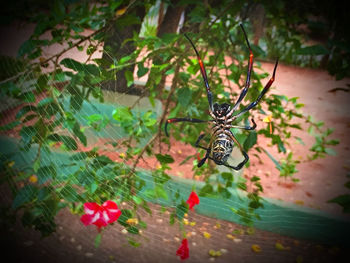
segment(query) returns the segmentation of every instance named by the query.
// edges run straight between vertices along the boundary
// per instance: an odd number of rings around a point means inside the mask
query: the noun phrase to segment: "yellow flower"
[[[35,183],[39,180],[38,179],[36,175],[33,175],[29,177],[29,182],[34,183]]]
[[[269,115],[263,119],[263,122],[268,123],[272,122],[272,115]]]
[[[205,231],[204,230],[203,235],[204,237],[208,239],[211,237],[211,234]]]
[[[253,244],[251,248],[252,248],[252,250],[256,253],[260,253],[262,250],[260,246],[256,244]]]
[[[189,223],[188,219],[184,218],[183,221],[185,225],[188,225]]]
[[[120,153],[119,156],[120,158],[124,159],[126,157],[125,153]]]
[[[117,17],[122,15],[126,12],[127,8],[128,7],[124,7],[124,8],[119,9],[115,12],[115,16]]]
[[[194,222],[190,222],[190,226],[195,226],[196,224],[196,222],[192,221]]]
[[[218,257],[222,255],[222,253],[219,249],[219,251],[216,251],[212,249],[209,250],[209,255],[212,257]]]
[[[271,135],[272,132],[272,124],[271,126],[272,119],[272,115],[270,115],[266,117],[262,120],[264,121],[262,122],[269,123],[269,129]]]
[[[131,225],[137,225],[139,222],[137,218],[129,218],[129,220],[128,218],[126,222]]]
[[[230,234],[228,234],[225,236],[229,239],[234,240],[235,238],[236,237]]]
[[[294,203],[298,205],[304,205],[304,201],[300,200],[295,200],[295,202]]]
[[[215,226],[213,227],[216,229],[220,229],[221,227],[220,223],[217,222]]]
[[[15,163],[16,162],[12,161],[7,164],[9,168],[13,167],[13,166]]]
[[[285,250],[285,247],[283,246],[284,245],[278,242],[275,243],[275,248],[278,250]]]

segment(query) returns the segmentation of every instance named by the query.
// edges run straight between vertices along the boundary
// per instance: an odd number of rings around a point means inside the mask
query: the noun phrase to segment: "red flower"
[[[99,229],[106,226],[111,223],[115,222],[119,217],[121,215],[121,211],[119,210],[117,205],[115,202],[111,201],[106,201],[101,206],[94,202],[89,202],[84,204],[84,208],[85,214],[81,216],[80,220],[85,226],[93,224],[96,225]]]
[[[189,258],[189,252],[188,243],[187,239],[183,239],[182,242],[181,246],[179,248],[176,253],[177,256],[180,256],[181,260],[185,260],[185,259]]]
[[[200,201],[198,195],[194,192],[192,191],[187,201],[185,202],[189,204],[189,207],[192,211],[193,209],[193,207],[198,204],[200,203]]]

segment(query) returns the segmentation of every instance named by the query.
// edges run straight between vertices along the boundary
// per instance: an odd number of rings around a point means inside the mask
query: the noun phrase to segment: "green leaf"
[[[243,147],[245,151],[247,151],[255,145],[257,141],[257,133],[255,132],[250,132],[247,138],[244,142]]]
[[[121,108],[117,108],[113,111],[112,115],[114,119],[120,122],[126,122],[131,121],[133,120],[133,116],[129,108],[127,107],[119,107]]]
[[[325,148],[325,152],[329,155],[336,156],[336,151],[333,149],[329,148]]]
[[[225,188],[220,185],[218,187],[218,192],[223,198],[227,199],[231,197],[231,193],[226,189],[228,188]]]
[[[164,198],[162,199],[168,200],[168,195],[167,193],[162,186],[157,185],[154,190],[155,194],[157,197],[158,198]]]
[[[305,47],[303,48],[299,48],[296,53],[298,55],[324,55],[329,54],[329,50],[327,49],[322,45],[314,45],[312,46]]]
[[[53,192],[55,190],[50,186],[46,187],[43,187],[39,190],[38,195],[38,201],[43,201],[49,198]]]
[[[132,196],[133,199],[136,204],[139,205],[141,204],[143,200],[141,200],[143,199],[139,197],[134,195],[135,196]]]
[[[26,54],[30,54],[36,47],[36,45],[35,45],[33,40],[30,39],[26,41],[20,46],[18,53],[18,56],[24,56]]]
[[[282,166],[280,164],[268,151],[263,148],[262,149],[274,163],[277,169],[281,171],[282,170]]]
[[[68,202],[78,202],[79,200],[79,193],[78,195],[77,190],[72,187],[73,186],[65,185],[59,192],[61,198]]]
[[[31,201],[36,197],[38,190],[37,188],[32,185],[26,185],[18,191],[12,203],[12,208],[15,209],[16,209],[25,204]]]
[[[19,121],[14,121],[12,122],[11,122],[7,124],[0,127],[0,131],[7,131],[11,130],[20,124],[22,123]]]
[[[39,170],[41,162],[39,157],[38,159],[36,159],[33,165],[33,169],[35,173],[36,172]]]
[[[187,87],[183,87],[185,88],[180,88],[177,92],[178,100],[179,102],[183,107],[187,107],[191,101],[192,97],[192,91]]]
[[[21,128],[20,134],[22,138],[23,143],[27,145],[28,144],[30,143],[33,137],[37,134],[37,130],[32,126],[25,126]]]
[[[174,159],[172,158],[173,157],[167,154],[163,155],[161,154],[157,154],[155,155],[158,161],[162,164],[166,164],[173,163],[174,161]]]
[[[80,111],[81,108],[83,103],[83,96],[80,94],[75,94],[70,97],[70,107],[71,109],[76,111]]]
[[[44,166],[40,167],[37,172],[38,182],[40,184],[42,184],[46,182],[51,179],[56,177],[56,168],[55,166],[51,164],[52,165]]]
[[[296,136],[295,137],[296,140],[299,144],[304,145],[305,145],[305,144],[301,138]]]
[[[89,193],[92,194],[97,190],[99,186],[96,182],[92,182],[89,187]]]
[[[46,105],[50,104],[54,102],[53,98],[49,97],[45,98],[38,102],[37,107],[39,107],[37,108],[42,107]]]
[[[101,242],[102,236],[101,232],[100,234],[99,232],[95,238],[94,244],[95,248],[99,248]]]
[[[137,227],[133,226],[130,226],[126,228],[129,233],[134,234],[139,234],[139,229]]]
[[[138,67],[137,76],[140,78],[146,74],[148,74],[146,73],[150,70],[148,68],[144,67],[144,64],[142,63],[138,63]]]
[[[125,74],[125,77],[127,81],[127,87],[130,87],[133,83],[134,82],[133,73],[131,71],[127,70],[126,70],[124,74]]]
[[[142,244],[131,239],[128,239],[128,243],[134,247],[138,247]]]
[[[46,138],[52,141],[58,142],[62,142],[67,148],[69,150],[77,150],[78,148],[76,141],[71,137],[65,135],[51,134]]]
[[[124,14],[123,16],[117,19],[116,24],[118,28],[123,28],[121,27],[129,26],[137,24],[140,24],[141,22],[139,17],[133,14]]]
[[[332,203],[336,203],[341,206],[343,207],[343,212],[346,213],[350,213],[350,195],[348,194],[344,195],[341,195],[335,198],[328,201],[328,202]]]
[[[207,184],[205,185],[201,188],[199,192],[199,196],[205,196],[209,195],[213,193],[213,186],[211,184]]]
[[[106,180],[110,180],[114,179],[117,175],[114,170],[110,165],[109,165],[102,167],[103,168],[97,170],[96,175],[97,175],[99,179]]]
[[[16,119],[19,119],[28,113],[28,112],[33,111],[35,112],[36,111],[36,107],[34,106],[28,105],[23,107],[17,112],[16,117]]]
[[[75,122],[75,123],[72,130],[75,136],[77,136],[82,144],[85,146],[87,146],[87,139],[84,133],[80,130],[80,126],[78,122]]]
[[[177,40],[177,39],[179,35],[174,33],[164,33],[166,34],[162,34],[161,38],[164,43],[166,44],[170,44]]]
[[[175,213],[171,213],[173,214],[170,214],[169,223],[171,225],[173,225],[175,222],[175,218],[176,214]]]
[[[31,92],[22,93],[19,98],[20,100],[24,102],[31,103],[35,102],[35,97],[34,93],[30,91]]]
[[[40,93],[41,92],[47,89],[48,87],[48,83],[47,85],[48,79],[46,75],[40,75],[38,79],[37,80],[36,85],[37,83],[37,89]]]
[[[65,58],[59,63],[66,67],[78,72],[83,72],[87,74],[87,75],[91,75],[98,76],[100,73],[99,69],[96,65],[92,64],[83,64],[73,59],[67,58]]]
[[[119,218],[118,219],[118,223],[125,227],[128,227],[129,225],[126,221],[130,218],[132,218],[132,212],[130,210],[126,209],[121,209],[121,214]]]
[[[184,214],[188,212],[188,205],[186,203],[182,202],[182,203],[176,206],[176,210],[175,212],[176,216],[180,222],[184,217]]]
[[[243,182],[238,182],[237,185],[238,188],[244,191],[248,190],[247,189],[247,185]]]
[[[221,176],[224,180],[229,181],[233,181],[233,177],[232,173],[224,172],[220,174],[222,175]]]

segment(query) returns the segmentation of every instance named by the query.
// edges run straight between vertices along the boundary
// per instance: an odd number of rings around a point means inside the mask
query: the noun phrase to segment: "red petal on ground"
[[[182,242],[181,246],[179,248],[176,253],[177,256],[180,256],[181,260],[185,260],[185,259],[189,258],[189,252],[188,243],[187,239],[183,239]]]

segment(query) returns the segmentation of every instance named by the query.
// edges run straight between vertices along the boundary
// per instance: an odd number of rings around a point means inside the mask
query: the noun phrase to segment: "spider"
[[[209,122],[213,124],[211,137],[208,147],[200,146],[200,142],[206,134],[200,134],[195,144],[195,147],[206,150],[205,156],[199,161],[197,166],[200,167],[205,163],[208,158],[214,161],[218,165],[223,165],[238,171],[246,164],[249,159],[248,154],[243,149],[241,145],[235,137],[230,129],[235,128],[247,130],[253,130],[256,128],[256,124],[253,118],[251,120],[253,126],[238,126],[232,124],[236,119],[256,106],[275,80],[275,75],[278,62],[278,58],[276,61],[272,76],[264,88],[259,95],[257,99],[240,111],[236,112],[240,104],[246,95],[250,85],[250,78],[252,70],[253,60],[253,54],[248,39],[247,35],[242,24],[240,24],[242,30],[250,53],[249,57],[247,77],[245,85],[233,107],[227,103],[220,104],[216,103],[213,104],[213,96],[209,84],[205,68],[203,63],[195,46],[191,40],[186,34],[184,35],[189,41],[195,51],[200,68],[200,71],[203,78],[206,89],[209,106],[209,113],[212,119],[208,120],[204,120],[192,118],[171,118],[166,120],[165,127],[165,134],[169,136],[167,128],[169,123],[183,122],[200,123]],[[227,161],[233,149],[235,143],[238,146],[242,154],[245,159],[236,166],[229,165]]]

